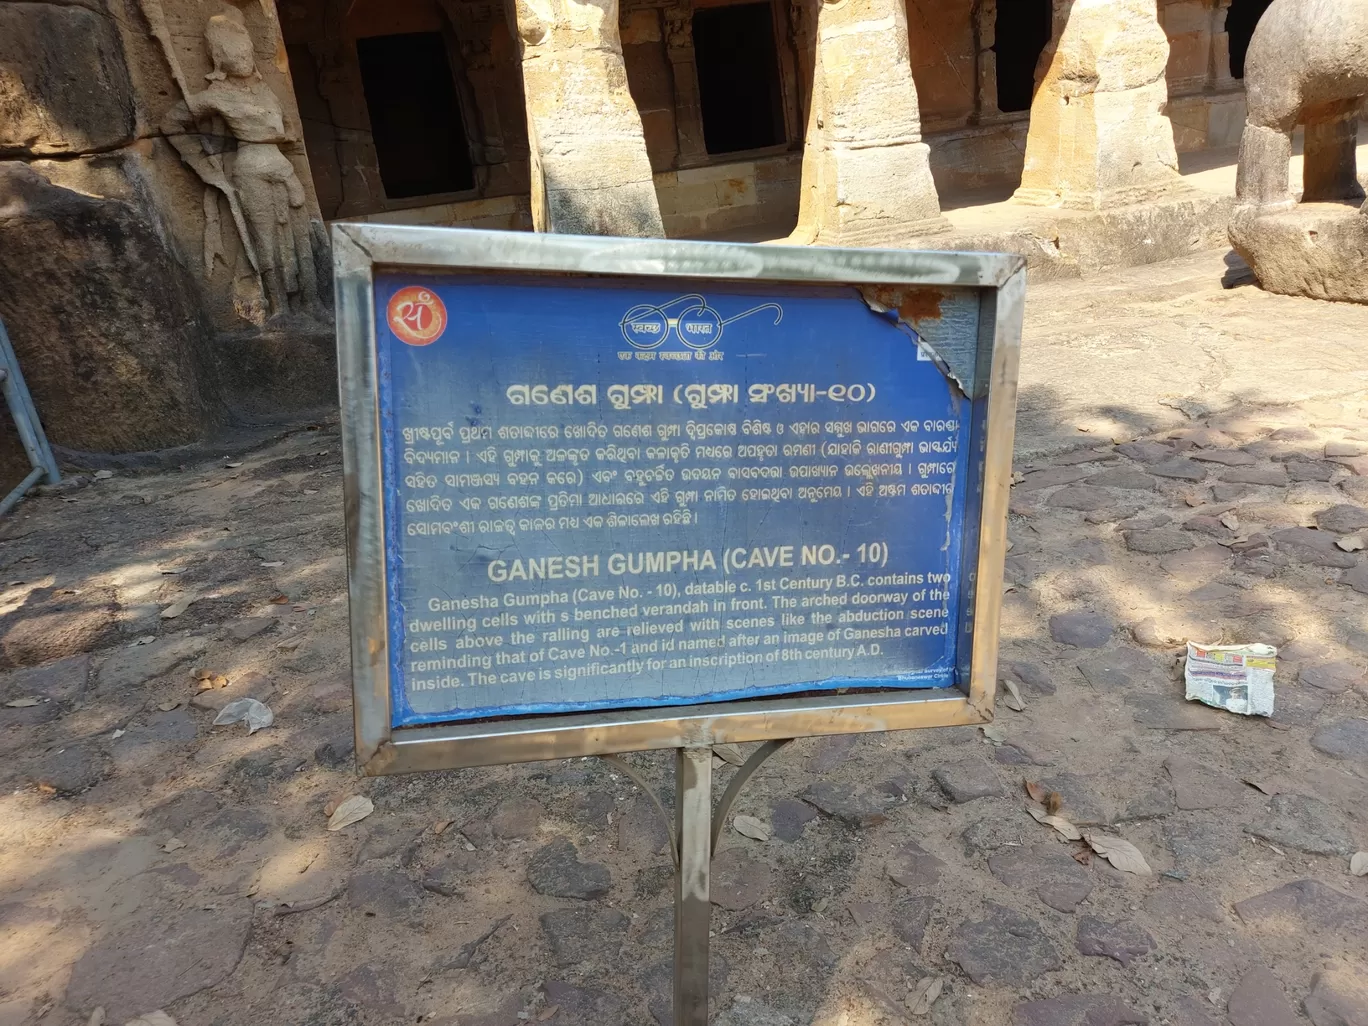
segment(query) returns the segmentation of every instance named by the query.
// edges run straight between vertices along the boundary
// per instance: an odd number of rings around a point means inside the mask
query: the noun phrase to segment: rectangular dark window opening
[[[422,32],[363,38],[356,41],[359,66],[384,192],[390,200],[469,190],[475,186],[471,156],[444,39],[439,32]]]
[[[704,9],[693,14],[692,27],[699,86],[705,145],[709,154],[720,154],[775,145],[785,141],[781,90],[770,3],[763,2]]]
[[[1030,110],[1035,86],[1035,70],[1041,54],[1052,36],[1052,0],[997,0],[994,51],[996,55],[997,108],[1004,112]]]

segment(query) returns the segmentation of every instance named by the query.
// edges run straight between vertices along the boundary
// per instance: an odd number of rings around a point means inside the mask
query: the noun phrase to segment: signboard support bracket
[[[671,818],[648,781],[631,765],[615,755],[601,756],[630,778],[647,795],[665,822],[676,872],[675,905],[675,947],[673,1009],[675,1026],[708,1026],[711,861],[732,806],[749,779],[764,762],[794,739],[786,738],[763,742],[736,771],[714,811],[712,804],[712,746],[676,748],[676,786],[675,817]]]
[[[792,737],[767,741],[757,748],[737,770],[725,791],[712,817],[711,830],[711,850],[715,851],[724,825],[731,808],[744,786],[757,769],[770,757],[792,741]]]
[[[680,863],[680,848],[673,817],[669,814],[648,781],[631,765],[616,755],[604,755],[600,757],[630,778],[645,794],[656,808],[667,831],[672,859],[677,871]]]

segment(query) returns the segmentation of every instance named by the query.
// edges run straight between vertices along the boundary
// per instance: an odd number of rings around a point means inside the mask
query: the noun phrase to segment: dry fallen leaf
[[[713,753],[732,765],[739,767],[745,763],[746,757],[739,747],[734,744],[716,744],[712,748]]]
[[[369,816],[374,810],[374,804],[368,797],[357,795],[348,798],[339,804],[331,815],[328,824],[328,830],[334,832],[340,830]]]
[[[190,593],[183,596],[161,611],[160,618],[167,619],[175,618],[185,612],[198,596],[194,593]]]
[[[1000,745],[1006,741],[1006,731],[995,723],[981,727],[984,738],[988,741],[996,745]]]
[[[1090,832],[1083,836],[1094,852],[1106,859],[1118,870],[1138,875],[1151,875],[1152,871],[1140,851],[1132,844],[1124,839]]]
[[[157,707],[159,711],[168,712],[178,708],[183,702],[179,699],[172,699],[159,703]]]
[[[5,703],[6,707],[11,708],[25,708],[39,705],[39,699],[31,697],[26,697],[13,700]]]
[[[1047,789],[1037,782],[1026,780],[1024,782],[1025,789],[1031,800],[1043,804],[1048,793]]]
[[[1361,851],[1356,853],[1351,857],[1350,864],[1350,871],[1353,876],[1368,876],[1368,851]]]
[[[739,815],[733,818],[733,828],[744,836],[761,841],[768,841],[772,835],[772,829],[771,825],[755,817],[743,815]]]
[[[270,568],[278,568],[283,566],[285,562],[276,560],[278,561],[264,561],[259,564],[261,567]]]
[[[1059,815],[1065,805],[1061,793],[1051,791],[1046,796],[1044,803],[1046,812],[1051,816],[1055,816]]]
[[[1072,856],[1075,861],[1084,866],[1091,865],[1093,854],[1091,850],[1086,848],[1078,850],[1072,852]]]
[[[435,835],[440,835],[451,826],[453,820],[448,819],[435,821],[431,829]]]
[[[538,1015],[538,1021],[543,1022],[548,1020],[558,1012],[560,1007],[559,1004],[552,1004],[543,1009]]]
[[[1019,712],[1024,710],[1025,704],[1018,687],[1012,680],[1004,678],[1002,682],[1009,693],[1003,700],[1004,703],[1008,708]]]
[[[1039,823],[1051,826],[1062,836],[1068,840],[1074,841],[1083,839],[1083,835],[1076,826],[1059,816],[1051,815],[1040,809],[1028,805],[1027,810]]]
[[[282,594],[278,594],[269,599],[270,603],[279,605],[288,604],[290,601],[287,595]]]
[[[941,994],[944,980],[936,976],[935,978],[924,978],[918,981],[908,999],[908,1003],[911,1014],[920,1016],[929,1014],[932,1007]]]
[[[159,1010],[147,1013],[128,1022],[124,1026],[177,1026],[176,1021],[164,1011]]]
[[[176,851],[187,847],[187,843],[175,837],[171,837],[161,846],[161,850],[168,853]]]
[[[1243,778],[1243,782],[1255,788],[1264,794],[1269,796],[1273,796],[1283,792],[1277,783],[1267,780],[1246,777],[1248,778]]]

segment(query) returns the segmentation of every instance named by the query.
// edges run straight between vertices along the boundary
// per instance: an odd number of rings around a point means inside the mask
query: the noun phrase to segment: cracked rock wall
[[[209,327],[196,286],[175,252],[145,172],[149,144],[140,138],[139,98],[127,59],[119,16],[98,5],[0,2],[0,310],[51,441],[83,451],[143,449],[192,441],[219,419],[202,383],[207,367],[198,357]]]
[[[260,286],[228,214],[218,215],[218,199],[183,161],[160,129],[169,109],[213,81],[204,26],[221,8],[241,20],[252,40],[260,84],[280,99],[286,137],[302,138],[273,3],[254,3],[239,9],[187,0],[83,0],[71,3],[0,1],[0,310],[51,441],[70,450],[129,452],[185,444],[205,437],[227,418],[228,389],[270,385],[254,381],[271,362],[255,351],[224,353],[225,333],[259,334],[264,320]],[[304,190],[305,218],[318,212],[301,141],[280,146]],[[232,149],[231,131],[205,124],[206,149]]]

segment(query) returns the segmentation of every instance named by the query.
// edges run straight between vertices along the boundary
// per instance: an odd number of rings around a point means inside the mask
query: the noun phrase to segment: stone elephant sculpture
[[[1303,202],[1330,202],[1359,199],[1365,195],[1357,179],[1355,154],[1358,114],[1368,93],[1368,0],[1275,0],[1260,19],[1248,49],[1245,68],[1248,111],[1240,152],[1236,204],[1262,208],[1294,206],[1288,183],[1293,131],[1299,123],[1305,125]]]

